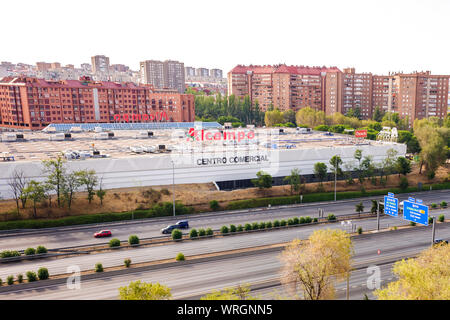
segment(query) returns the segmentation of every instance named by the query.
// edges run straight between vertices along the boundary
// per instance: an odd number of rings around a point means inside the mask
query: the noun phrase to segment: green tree
[[[372,117],[373,120],[379,122],[381,122],[383,118],[384,114],[384,113],[380,107],[378,106],[376,107],[375,107]]]
[[[306,125],[311,128],[313,128],[319,125],[321,125],[325,124],[325,113],[322,111],[318,111],[310,107],[305,107],[301,109],[296,113],[296,121],[297,125]]]
[[[251,181],[256,188],[257,186],[260,190],[267,189],[268,189],[272,187],[272,176],[269,174],[263,171],[259,171],[256,175],[257,175],[257,179],[252,179]]]
[[[201,297],[200,300],[255,300],[255,298],[250,295],[250,286],[248,285],[238,285],[237,287],[233,288],[229,288],[222,291],[216,290]]]
[[[404,157],[398,157],[396,163],[396,171],[398,171],[399,175],[402,174],[406,176],[407,174],[411,172],[411,164],[409,160]]]
[[[61,188],[63,196],[67,204],[69,209],[70,209],[73,202],[75,193],[81,185],[81,181],[79,176],[76,171],[68,174],[67,173],[63,181]]]
[[[283,113],[277,109],[276,109],[272,111],[266,111],[265,116],[265,125],[268,127],[273,127],[275,124],[284,123],[284,120]]]
[[[342,176],[342,171],[341,166],[343,162],[340,156],[338,155],[334,155],[330,160],[329,162],[332,167],[332,172],[338,176]]]
[[[314,166],[314,173],[317,179],[319,179],[320,185],[322,185],[323,181],[327,176],[327,168],[326,164],[321,162],[317,162]]]
[[[357,204],[356,203],[355,210],[359,215],[364,211],[364,206],[362,202],[361,202]]]
[[[101,207],[103,204],[103,200],[106,194],[106,190],[103,189],[103,182],[102,184],[103,179],[100,179],[99,185],[99,189],[96,192],[97,197],[100,199]]]
[[[87,198],[90,204],[93,199],[95,194],[95,193],[94,189],[98,182],[95,171],[93,170],[80,170],[82,171],[77,171],[77,174],[79,178],[80,183],[85,186],[88,195]]]
[[[292,168],[290,176],[286,176],[284,179],[285,182],[289,183],[291,195],[295,193],[299,193],[301,190],[302,183],[301,182],[301,177],[297,168],[293,169]]]
[[[44,173],[47,174],[47,183],[52,186],[56,193],[58,207],[60,207],[62,198],[62,192],[64,181],[66,176],[65,161],[61,154],[59,154],[56,159],[48,160],[43,160]]]
[[[34,216],[36,219],[37,215],[37,204],[41,202],[45,199],[45,190],[43,184],[34,180],[30,180],[28,184],[24,191],[24,192],[27,196],[33,203],[33,210]]]
[[[127,286],[119,288],[119,295],[121,300],[169,300],[172,296],[171,289],[166,286],[162,285],[158,283],[149,283],[138,281],[134,281]]]

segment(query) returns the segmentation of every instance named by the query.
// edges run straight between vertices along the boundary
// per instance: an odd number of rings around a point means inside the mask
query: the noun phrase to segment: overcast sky
[[[138,71],[140,61],[151,59],[172,59],[182,61],[187,66],[223,69],[225,73],[238,64],[270,64],[285,63],[294,65],[356,67],[357,71],[381,74],[393,71],[431,70],[433,74],[450,74],[450,37],[450,0],[376,0],[310,0],[306,1],[268,0],[203,0],[199,1],[91,0],[64,1],[50,0],[24,0],[20,1],[2,1],[0,8],[1,14],[0,61],[21,62],[33,64],[37,61],[56,62],[79,65],[90,60],[91,55],[102,54],[109,56],[111,64],[123,63]]]

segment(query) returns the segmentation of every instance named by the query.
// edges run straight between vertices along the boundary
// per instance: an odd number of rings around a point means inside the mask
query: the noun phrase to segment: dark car
[[[448,244],[448,241],[446,240],[440,239],[436,239],[434,242],[435,245],[442,244]]]
[[[104,237],[110,237],[112,234],[110,230],[102,230],[100,231],[95,233],[94,236],[95,238]]]
[[[176,224],[178,227],[183,229],[185,228],[189,228],[189,225],[188,220],[180,220],[182,221],[178,221]]]
[[[179,227],[179,226],[175,224],[176,225],[170,225],[160,230],[164,234],[168,234],[173,233],[171,232],[175,229],[178,229]]]

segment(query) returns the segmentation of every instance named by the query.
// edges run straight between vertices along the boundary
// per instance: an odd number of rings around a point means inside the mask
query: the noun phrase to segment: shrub
[[[206,235],[206,233],[205,229],[202,228],[198,230],[198,235],[201,237]]]
[[[178,253],[176,257],[176,261],[184,261],[185,259],[185,257],[183,253]]]
[[[280,225],[280,221],[279,220],[275,220],[273,223],[274,228],[275,227],[279,227]]]
[[[440,205],[442,208],[446,208],[447,206],[447,202],[446,201],[442,201],[440,204]]]
[[[429,217],[428,220],[428,224],[432,224],[433,222],[433,217]]]
[[[23,281],[23,276],[24,275],[21,274],[17,275],[17,279],[18,283],[22,283]]]
[[[2,251],[0,255],[2,259],[3,258],[8,258],[13,257],[20,256],[20,253],[18,251],[4,250],[6,251]]]
[[[171,234],[173,240],[178,240],[182,239],[182,234],[181,230],[177,229],[174,229]]]
[[[217,200],[213,200],[209,202],[210,208],[215,211],[220,208],[219,204]]]
[[[314,222],[318,222],[318,218],[314,218],[313,221]]]
[[[290,218],[287,220],[287,224],[290,225],[294,225],[294,220]]]
[[[270,221],[266,222],[265,225],[266,229],[268,229],[272,228],[272,222]]]
[[[196,238],[198,237],[198,233],[196,229],[191,229],[189,235],[189,236],[191,239]]]
[[[435,209],[436,207],[437,209],[437,204],[436,203],[432,203],[431,206],[431,208]]]
[[[329,220],[327,221],[332,221],[336,220],[336,216],[333,214],[329,214],[327,218]]]
[[[170,191],[166,188],[164,188],[160,190],[160,193],[164,195],[170,195]]]
[[[258,226],[259,228],[260,229],[265,229],[266,225],[265,226],[265,222],[261,222],[261,224],[260,222]]]
[[[220,230],[222,234],[227,234],[229,231],[228,227],[226,226],[222,226]]]
[[[42,267],[40,268],[39,269],[37,274],[38,274],[39,281],[40,280],[45,280],[49,278],[49,273],[47,268]]]
[[[237,228],[237,232],[242,232],[244,229],[242,225],[240,223]]]
[[[0,285],[1,287],[3,282],[1,278],[0,279]]]
[[[229,231],[233,233],[234,232],[236,232],[236,226],[232,224],[231,223],[229,230]]]
[[[124,263],[125,267],[129,268],[131,264],[131,259],[128,258],[124,260]]]
[[[305,223],[311,223],[313,220],[311,217],[307,216],[303,219],[305,219]],[[316,220],[317,222],[317,219]]]
[[[300,221],[298,217],[294,217],[293,219],[294,225],[296,225],[300,223]]]
[[[360,234],[364,233],[363,232],[363,231],[362,227],[358,227],[357,229],[357,233]]]
[[[410,226],[416,226],[416,223],[412,221],[410,222]]]
[[[12,285],[14,282],[14,276],[11,275],[7,277],[7,283],[8,285]]]
[[[246,225],[245,223],[244,230],[247,231],[251,231],[252,229],[252,224],[251,226],[248,222]]]
[[[282,227],[286,226],[287,223],[286,220],[285,221],[284,219],[280,221],[280,226]]]
[[[46,248],[43,246],[38,246],[36,249],[36,254],[44,254],[48,252]]]
[[[24,254],[28,256],[29,255],[33,255],[37,252],[36,251],[35,249],[30,247],[31,248],[27,248],[24,252]]]
[[[439,214],[438,221],[440,222],[444,222],[445,218],[445,217],[442,213],[440,216]]]
[[[96,265],[95,263],[95,272],[103,272],[103,267],[101,263],[97,263]]]
[[[306,221],[304,217],[300,217],[299,222],[301,224],[307,223],[306,222]]]
[[[109,247],[119,247],[121,244],[119,239],[115,238],[114,238],[110,240],[109,243]]]
[[[32,272],[33,271],[30,271],[26,272],[26,274],[28,282],[32,282],[37,281],[37,278],[36,273]]]
[[[208,236],[212,236],[214,233],[212,229],[211,228],[207,228],[206,231],[206,235]]]
[[[260,225],[256,222],[255,222],[253,223],[252,224],[252,230],[258,230],[259,226]]]
[[[132,245],[136,245],[140,243],[140,240],[137,235],[130,235],[128,241],[129,244]]]

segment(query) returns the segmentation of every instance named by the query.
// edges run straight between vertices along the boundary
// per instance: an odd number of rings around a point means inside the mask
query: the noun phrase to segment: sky
[[[385,74],[391,71],[407,72],[429,70],[434,74],[450,74],[450,19],[450,0],[376,0],[311,0],[307,1],[269,0],[194,0],[188,1],[162,0],[158,1],[138,0],[79,0],[75,1],[47,0],[24,0],[20,1],[2,1],[0,20],[2,27],[0,46],[0,61],[33,63],[40,61],[79,65],[86,62],[90,63],[90,57],[96,54],[109,56],[111,64],[126,64],[134,70],[139,70],[139,61],[172,59],[184,62],[186,66],[224,69],[225,74],[238,64],[273,64],[284,63],[293,65],[355,67],[358,72],[371,72],[377,74]]]

